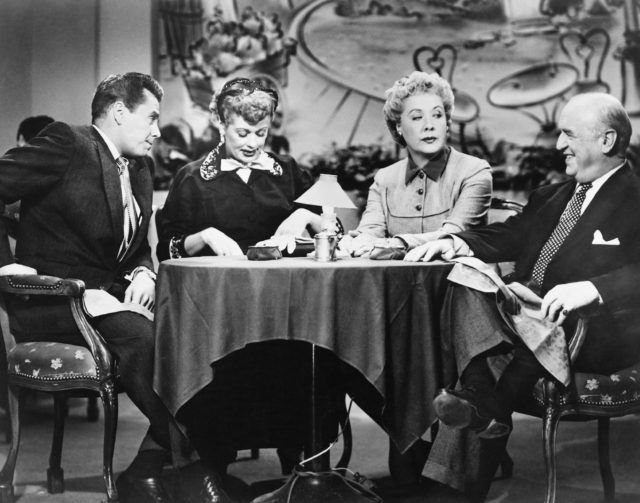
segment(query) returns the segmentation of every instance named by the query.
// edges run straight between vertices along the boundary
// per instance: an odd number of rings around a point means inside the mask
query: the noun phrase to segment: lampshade
[[[357,209],[349,197],[340,186],[337,180],[337,175],[327,174],[320,174],[318,181],[304,193],[294,201],[303,204],[327,207]]]

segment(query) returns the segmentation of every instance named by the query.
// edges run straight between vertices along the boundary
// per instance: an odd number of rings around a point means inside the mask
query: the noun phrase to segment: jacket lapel
[[[629,184],[624,181],[630,176],[633,176],[627,165],[625,165],[607,180],[599,190],[562,245],[555,256],[561,256],[566,253],[572,254],[574,250],[587,240],[590,242],[594,229],[606,227],[605,223],[613,211],[619,207],[620,201],[625,200],[625,193]]]
[[[116,247],[116,252],[122,241],[124,236],[123,232],[124,210],[122,200],[122,194],[119,174],[114,160],[107,146],[104,142],[99,133],[92,128],[98,158],[101,166],[103,183],[110,214],[113,234]]]

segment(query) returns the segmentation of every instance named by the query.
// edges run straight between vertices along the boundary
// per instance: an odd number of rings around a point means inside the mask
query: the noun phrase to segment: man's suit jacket
[[[119,293],[125,283],[124,275],[138,266],[152,267],[147,235],[152,208],[152,195],[151,160],[147,158],[130,159],[130,175],[132,190],[141,211],[140,227],[123,260],[117,261],[118,251],[123,238],[123,206],[120,179],[115,161],[100,134],[92,126],[76,127],[58,122],[49,126],[27,146],[12,149],[0,158],[0,200],[6,203],[21,199],[21,211],[15,258],[17,262],[35,268],[39,273],[82,279],[88,288],[100,288]],[[0,266],[13,262],[4,230],[0,224]]]
[[[580,353],[577,369],[600,371],[612,371],[637,362],[640,356],[640,178],[633,174],[628,166],[624,166],[604,183],[548,265],[542,287],[542,294],[559,284],[581,281],[591,281],[601,295],[603,303],[597,316],[591,318],[586,342]],[[540,251],[555,227],[574,191],[577,182],[571,181],[543,187],[532,192],[523,212],[502,222],[457,234],[467,242],[477,257],[486,262],[515,261],[514,280],[523,282],[529,279]]]

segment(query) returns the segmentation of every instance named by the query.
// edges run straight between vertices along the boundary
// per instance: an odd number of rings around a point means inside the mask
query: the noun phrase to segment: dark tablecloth
[[[326,263],[307,258],[290,258],[261,262],[239,257],[200,257],[169,260],[160,264],[156,300],[156,341],[154,387],[173,414],[214,378],[210,364],[251,343],[278,339],[307,341],[333,351],[339,359],[352,367],[366,384],[356,387],[376,396],[363,397],[361,407],[385,428],[401,450],[405,450],[426,431],[434,419],[431,403],[434,394],[448,377],[448,369],[442,369],[439,333],[441,305],[446,286],[445,278],[451,267],[444,263],[410,263],[399,261],[373,261],[365,259],[344,259]]]

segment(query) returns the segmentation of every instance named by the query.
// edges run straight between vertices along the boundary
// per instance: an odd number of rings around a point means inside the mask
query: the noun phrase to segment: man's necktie
[[[542,285],[547,266],[566,238],[577,222],[581,214],[581,209],[586,197],[586,192],[592,187],[591,183],[579,184],[577,191],[575,192],[561,216],[557,225],[549,238],[543,247],[533,269],[532,278],[538,286]]]
[[[124,210],[124,237],[123,242],[120,248],[119,257],[122,257],[128,248],[134,236],[138,226],[137,218],[137,214],[133,197],[128,169],[129,163],[127,159],[123,157],[119,157],[116,161],[120,177]]]

